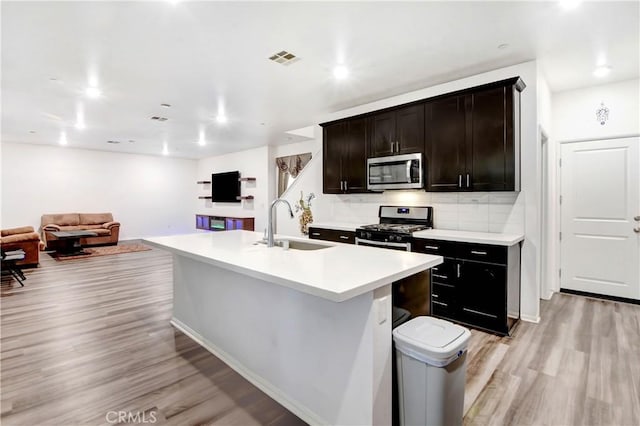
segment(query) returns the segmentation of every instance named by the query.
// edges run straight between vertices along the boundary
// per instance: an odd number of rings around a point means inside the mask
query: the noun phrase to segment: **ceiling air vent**
[[[268,58],[271,60],[277,63],[284,65],[289,65],[301,59],[297,57],[293,54],[289,52],[285,51],[281,51],[281,52],[275,54]]]
[[[163,122],[168,120],[169,119],[165,117],[155,116],[154,116],[150,118],[152,119],[150,120],[154,120]]]

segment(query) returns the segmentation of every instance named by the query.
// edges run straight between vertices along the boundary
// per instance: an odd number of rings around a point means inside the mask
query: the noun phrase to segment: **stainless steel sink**
[[[292,240],[288,240],[289,245],[289,249],[300,250],[317,250],[324,249],[332,247],[332,245],[319,244],[307,242]],[[279,240],[278,245],[287,245]]]
[[[290,240],[275,240],[274,244],[276,247],[280,247],[285,248],[288,242],[288,249],[301,250],[305,250],[310,251],[315,250],[326,249],[334,246],[330,244],[318,244],[304,241]],[[253,245],[266,245],[266,241],[263,240],[253,243]]]

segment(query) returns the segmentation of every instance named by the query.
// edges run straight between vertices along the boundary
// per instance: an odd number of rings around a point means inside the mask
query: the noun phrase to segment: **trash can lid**
[[[470,331],[462,326],[443,320],[427,316],[419,316],[399,326],[393,330],[393,337],[398,350],[412,357],[435,366],[444,366],[453,361],[465,351],[470,337]]]

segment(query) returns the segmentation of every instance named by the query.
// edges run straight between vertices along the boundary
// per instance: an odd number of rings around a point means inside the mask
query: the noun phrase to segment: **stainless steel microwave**
[[[393,189],[420,189],[424,187],[423,170],[422,163],[423,161],[421,153],[372,158],[367,159],[367,189],[373,191],[379,191]]]

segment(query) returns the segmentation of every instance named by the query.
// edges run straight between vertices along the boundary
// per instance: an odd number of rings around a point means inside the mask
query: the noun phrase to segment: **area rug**
[[[141,244],[119,244],[121,245],[109,246],[105,246],[86,248],[84,250],[87,254],[83,255],[67,256],[58,257],[55,252],[50,254],[53,258],[59,261],[78,259],[84,259],[99,256],[118,254],[136,252],[151,250],[151,247]]]

